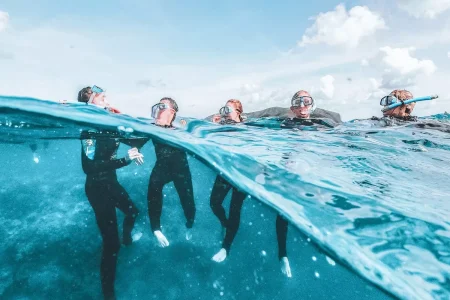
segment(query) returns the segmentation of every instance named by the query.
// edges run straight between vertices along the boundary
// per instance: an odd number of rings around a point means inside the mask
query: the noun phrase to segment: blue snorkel
[[[398,100],[398,102],[396,102],[384,107],[381,111],[384,112],[388,111],[397,107],[415,102],[425,101],[432,100],[438,98],[438,95],[433,95],[431,96],[427,96],[415,98],[403,101]]]

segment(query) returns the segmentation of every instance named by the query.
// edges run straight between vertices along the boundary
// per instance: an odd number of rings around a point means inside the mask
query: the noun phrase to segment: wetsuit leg
[[[224,201],[227,194],[231,188],[231,185],[224,179],[218,175],[216,178],[211,194],[210,199],[210,206],[213,212],[217,217],[221,223],[222,227],[227,227],[227,219],[226,215],[225,210],[222,205]]]
[[[281,216],[282,215],[277,215],[276,224],[276,230],[278,246],[279,255],[279,259],[280,259],[287,256],[286,244],[288,227],[288,221]]]
[[[86,184],[86,194],[95,214],[97,223],[102,237],[103,245],[100,272],[103,294],[105,299],[115,299],[114,286],[118,253],[120,249],[120,244],[117,225],[116,209],[107,184],[98,184],[90,185]]]
[[[171,181],[171,171],[170,173],[166,165],[161,164],[157,161],[154,167],[150,176],[149,182],[147,199],[148,201],[148,210],[152,232],[159,230],[161,230],[160,221],[161,216],[162,212],[162,193],[164,185]]]
[[[124,188],[117,182],[111,186],[111,192],[114,197],[114,202],[116,207],[122,211],[125,215],[123,222],[123,244],[128,245],[132,244],[132,238],[131,234],[139,211],[135,205],[130,198],[128,194]]]
[[[179,196],[186,220],[186,228],[192,228],[195,218],[196,210],[193,193],[193,188],[191,174],[187,159],[183,161],[173,174],[173,181],[176,189]]]
[[[228,220],[227,225],[226,234],[222,244],[222,248],[226,249],[227,253],[229,253],[232,243],[236,235],[239,228],[240,223],[241,209],[244,201],[247,195],[243,193],[234,188],[233,187],[233,192],[231,201],[230,206],[230,211]]]

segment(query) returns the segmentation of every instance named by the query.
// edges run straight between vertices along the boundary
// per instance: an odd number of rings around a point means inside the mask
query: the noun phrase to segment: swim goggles
[[[294,107],[300,107],[302,103],[305,106],[311,106],[314,104],[314,100],[312,97],[308,96],[302,96],[294,98],[291,101],[291,106]]]
[[[389,95],[387,96],[383,96],[385,97],[381,98],[380,103],[381,106],[388,106],[392,104],[398,103],[402,103],[405,101],[400,100],[394,96],[393,95]]]
[[[169,104],[165,103],[158,103],[152,106],[152,118],[155,118],[155,120],[158,116],[160,111],[166,110],[169,109],[173,111],[174,112],[176,112],[176,110],[172,108]]]
[[[225,116],[230,114],[234,111],[239,112],[237,113],[241,113],[241,111],[230,106],[225,106],[221,108],[220,107],[219,113],[220,115]]]

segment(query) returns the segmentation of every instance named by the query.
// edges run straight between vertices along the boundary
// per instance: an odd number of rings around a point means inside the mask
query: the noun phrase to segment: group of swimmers
[[[83,171],[86,175],[85,192],[95,214],[96,220],[102,237],[103,245],[100,270],[102,289],[104,299],[115,299],[114,285],[118,253],[121,246],[117,224],[116,207],[126,215],[123,222],[122,245],[132,245],[132,231],[139,211],[127,192],[117,180],[116,170],[134,162],[138,165],[144,164],[144,157],[140,150],[149,139],[140,137],[126,137],[115,131],[102,130],[104,131],[82,131],[81,136],[81,158]],[[194,224],[196,212],[191,174],[186,153],[184,150],[153,140],[157,160],[150,174],[147,198],[151,230],[160,247],[166,247],[170,244],[161,227],[161,218],[163,203],[163,187],[172,181],[179,196],[186,220],[186,240],[190,240],[192,236],[191,229]],[[222,247],[211,259],[219,263],[225,260],[229,254],[232,243],[238,231],[242,206],[247,194],[234,186],[221,176],[217,174],[210,197],[210,207],[220,222],[223,234]],[[315,109],[315,101],[307,91],[301,90],[292,96],[289,116],[282,122],[290,129],[298,122],[316,120],[311,117]],[[382,99],[381,104],[386,107],[401,101],[401,105],[385,110],[383,119],[410,120],[415,103],[406,103],[408,99],[414,98],[410,92],[403,90],[396,90]],[[171,98],[165,97],[152,106],[153,125],[169,129],[176,129],[173,125],[178,109],[176,101]],[[211,121],[220,124],[238,124],[244,121],[242,101],[231,99],[220,109],[218,114],[212,116]],[[281,272],[288,277],[292,276],[286,249],[286,241],[288,222],[279,214],[275,222]],[[83,88],[78,94],[78,102],[83,102],[104,108],[113,113],[121,112],[108,103],[103,89],[94,86]],[[127,155],[123,158],[116,158],[120,142],[130,146]],[[228,217],[222,203],[231,189],[232,193]]]

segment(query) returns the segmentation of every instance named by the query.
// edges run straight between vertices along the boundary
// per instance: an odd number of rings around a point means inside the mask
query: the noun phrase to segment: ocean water
[[[101,240],[92,210],[84,193],[85,176],[81,169],[79,136],[82,129],[114,129],[140,136],[147,136],[188,151],[197,211],[192,241],[183,238],[184,218],[172,183],[164,188],[163,229],[171,244],[167,249],[158,248],[150,230],[146,201],[148,181],[155,159],[153,144],[148,142],[142,150],[146,160],[143,166],[130,165],[117,171],[119,180],[141,211],[134,233],[139,238],[132,246],[120,248],[115,291],[119,299],[445,299],[450,298],[450,117],[444,114],[423,118],[416,123],[385,127],[369,121],[348,122],[326,131],[279,129],[275,120],[253,120],[251,125],[221,126],[190,118],[187,126],[175,131],[151,126],[148,119],[138,119],[123,115],[113,115],[95,107],[77,104],[61,105],[54,102],[25,98],[0,97],[0,293],[0,299],[101,299],[99,272]],[[220,225],[209,207],[209,197],[215,177],[218,173],[249,194],[242,209],[241,225],[227,260],[220,265],[210,259],[220,248]],[[280,273],[275,231],[276,212],[289,219],[288,251],[293,277],[288,280]],[[128,147],[120,146],[119,157],[125,154]],[[123,216],[118,211],[119,225]]]

